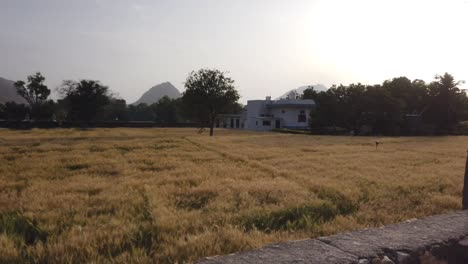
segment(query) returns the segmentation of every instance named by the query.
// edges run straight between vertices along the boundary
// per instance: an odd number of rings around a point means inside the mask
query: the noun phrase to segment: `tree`
[[[128,108],[128,112],[129,120],[134,121],[155,121],[156,117],[154,104],[152,105],[148,105],[145,103],[141,103],[137,105],[129,105]]]
[[[167,96],[163,96],[156,104],[155,111],[156,118],[156,122],[163,123],[173,123],[177,122],[178,117],[177,116],[177,107],[178,101],[175,99],[171,99]]]
[[[214,125],[217,116],[222,113],[232,109],[233,105],[239,100],[240,96],[234,86],[234,81],[230,78],[225,76],[225,73],[215,69],[199,69],[201,70],[191,72],[186,81],[185,86],[186,90],[183,94],[182,101],[192,113],[194,117],[198,119],[202,124],[205,123],[209,125],[210,129],[210,136],[213,136]]]
[[[318,92],[314,90],[314,88],[313,86],[309,86],[304,90],[302,96],[301,94],[301,99],[311,99],[316,100],[318,95]]]
[[[92,80],[82,80],[78,82],[69,80],[63,82],[62,86],[59,89],[68,108],[67,119],[74,121],[90,121],[95,120],[104,106],[108,105],[110,101],[109,88],[103,85],[98,81]]]
[[[28,82],[20,81],[15,82],[14,86],[15,86],[18,94],[26,100],[29,105],[31,117],[32,119],[37,120],[43,118],[50,118],[53,112],[50,110],[53,103],[48,98],[51,92],[49,88],[44,84],[45,78],[39,71],[33,75],[27,76]]]
[[[9,120],[20,121],[25,119],[28,114],[29,110],[27,106],[23,104],[18,104],[14,102],[7,102],[4,106],[4,113],[5,119]]]
[[[123,121],[128,120],[128,114],[126,102],[124,99],[112,98],[110,98],[109,103],[103,107],[101,112],[98,118],[99,120],[108,121]]]
[[[429,85],[429,91],[430,101],[427,110],[424,112],[426,121],[435,125],[438,133],[445,133],[452,129],[452,128],[459,120],[460,116],[464,110],[463,109],[463,99],[466,99],[466,94],[457,87],[463,82],[459,81],[456,81],[452,75],[446,73],[442,76],[438,74],[435,78],[436,80]]]
[[[6,114],[5,107],[1,102],[0,105],[0,120],[5,120],[6,118]]]

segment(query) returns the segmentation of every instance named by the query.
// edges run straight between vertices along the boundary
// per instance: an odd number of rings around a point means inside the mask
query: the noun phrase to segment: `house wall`
[[[215,127],[221,128],[236,129],[244,129],[246,121],[245,118],[241,115],[237,116],[219,116],[215,122]]]
[[[271,112],[275,118],[281,118],[281,127],[284,128],[307,129],[309,127],[310,113],[311,110],[306,108],[275,108],[271,110]],[[301,110],[305,111],[306,118],[306,122],[298,122],[298,114],[299,116]]]
[[[270,131],[274,128],[275,124],[275,120],[271,118],[260,118],[252,117],[247,119],[250,120],[250,126],[246,128],[250,130],[261,131]],[[263,125],[264,121],[268,121],[271,123],[268,125]]]
[[[246,129],[253,130],[257,130],[262,131],[267,130],[271,130],[271,127],[267,129],[263,127],[261,121],[258,117],[261,117],[261,115],[267,114],[265,105],[266,101],[264,100],[251,100],[253,101],[248,101],[247,108],[247,114]]]
[[[245,129],[260,131],[270,131],[276,127],[276,120],[280,118],[280,128],[303,129],[308,129],[310,117],[309,116],[311,111],[310,106],[304,106],[303,108],[295,106],[296,107],[286,106],[284,107],[276,106],[273,108],[268,108],[265,106],[272,101],[264,100],[252,100],[248,101],[247,105]],[[305,122],[299,122],[298,117],[302,109],[305,113],[306,118]],[[270,120],[270,125],[264,126],[263,123],[264,120]]]

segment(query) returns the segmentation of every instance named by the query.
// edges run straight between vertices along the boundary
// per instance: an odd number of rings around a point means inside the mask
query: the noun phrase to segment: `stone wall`
[[[241,252],[225,256],[217,256],[204,259],[197,263],[202,264],[229,263],[241,263],[245,264],[256,263],[308,263],[312,264],[323,263],[349,264],[353,263],[362,264],[389,264],[393,263],[410,264],[414,263],[429,264],[440,264],[444,263],[451,264],[468,264],[468,211],[458,211],[452,213],[433,216],[417,220],[413,220],[380,228],[366,229],[358,231],[339,234],[333,236],[274,244],[255,250]]]

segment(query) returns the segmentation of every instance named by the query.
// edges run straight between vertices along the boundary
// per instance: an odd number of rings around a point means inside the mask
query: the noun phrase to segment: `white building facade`
[[[246,106],[242,114],[234,115],[222,115],[217,119],[216,127],[233,128],[260,131],[270,131],[274,129],[288,128],[289,129],[308,129],[310,121],[310,113],[315,107],[315,100],[288,99],[272,100],[269,96],[264,100],[254,100],[248,101]]]

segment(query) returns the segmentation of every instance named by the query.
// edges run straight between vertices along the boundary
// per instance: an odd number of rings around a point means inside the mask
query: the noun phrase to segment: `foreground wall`
[[[363,264],[367,263],[372,264],[411,263],[434,264],[443,263],[468,264],[468,211],[460,211],[452,213],[428,217],[423,219],[408,221],[400,224],[390,225],[382,228],[368,229],[319,238],[275,244],[256,250],[237,253],[225,256],[219,256],[203,259],[197,263],[203,264],[226,263],[312,263],[332,263],[347,264],[354,263]]]

